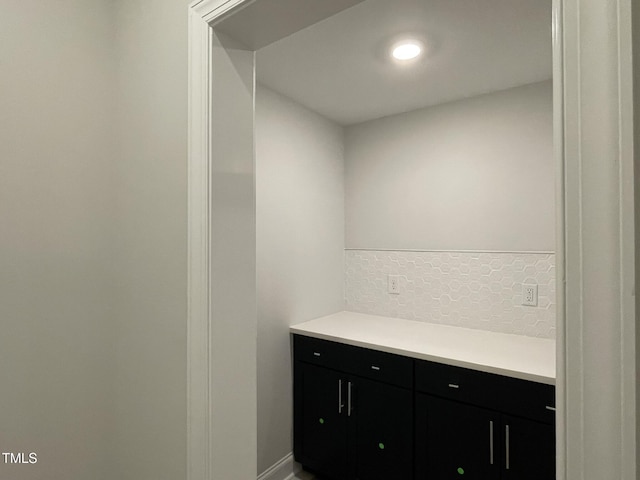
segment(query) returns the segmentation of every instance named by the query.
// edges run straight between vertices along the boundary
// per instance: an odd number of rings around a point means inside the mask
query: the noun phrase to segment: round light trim
[[[422,52],[422,46],[418,42],[412,41],[406,41],[395,45],[392,50],[392,55],[395,59],[400,60],[410,60],[415,58],[419,56]]]

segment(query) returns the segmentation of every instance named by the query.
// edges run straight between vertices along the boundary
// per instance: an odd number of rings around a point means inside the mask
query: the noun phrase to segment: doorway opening
[[[247,339],[254,342],[253,347],[244,345],[243,356],[237,358],[243,360],[236,363],[239,367],[246,368],[238,376],[246,380],[253,374],[255,380],[255,367],[257,359],[255,339],[258,335],[259,325],[255,317],[250,315],[238,322],[221,322],[219,318],[212,319],[212,308],[220,308],[224,303],[224,298],[212,304],[210,295],[211,285],[215,283],[215,272],[210,269],[213,264],[209,257],[213,251],[212,243],[216,230],[215,225],[206,222],[206,231],[201,235],[207,239],[196,246],[195,237],[191,250],[194,259],[203,258],[206,268],[193,268],[190,273],[193,286],[202,278],[208,287],[200,292],[196,291],[191,297],[192,305],[201,305],[202,309],[192,308],[191,313],[194,317],[200,315],[207,320],[199,333],[197,328],[190,329],[190,345],[200,345],[201,349],[190,347],[190,352],[207,353],[205,365],[198,364],[198,358],[195,354],[191,365],[196,367],[191,369],[192,377],[190,396],[194,401],[190,403],[194,417],[206,418],[205,427],[199,430],[199,426],[192,430],[193,438],[200,436],[207,439],[204,443],[214,441],[219,434],[219,442],[223,442],[222,437],[226,434],[223,429],[216,428],[214,433],[211,427],[213,413],[203,406],[210,406],[213,394],[219,394],[221,384],[217,384],[215,360],[213,361],[217,351],[216,341],[241,342]],[[235,39],[240,43],[231,50],[238,51],[250,52],[247,62],[253,61],[251,56],[262,48],[325,19],[329,19],[338,12],[361,2],[323,2],[323,7],[315,7],[305,8],[317,2],[288,2],[284,0],[276,2],[282,9],[267,6],[267,2],[250,2],[239,0],[201,2],[192,7],[194,22],[199,24],[192,29],[194,39],[198,40],[199,47],[194,49],[196,58],[208,59],[199,65],[212,65],[210,58],[215,47],[208,41],[219,33],[224,34],[226,28],[235,24]],[[565,72],[571,73],[572,56],[577,50],[577,43],[570,38],[566,45],[561,45],[562,29],[564,25],[574,26],[573,9],[564,10],[565,20],[560,17],[562,2],[556,1],[553,6],[553,81],[554,103],[553,111],[554,123],[553,131],[554,141],[554,164],[558,181],[556,187],[558,201],[555,206],[558,231],[555,251],[556,259],[556,277],[564,279],[565,253],[565,237],[571,229],[565,225],[565,200],[564,157],[566,147],[565,143],[567,106],[562,86],[564,79],[561,75]],[[558,305],[556,323],[558,342],[558,389],[559,393],[558,432],[558,472],[564,471],[565,450],[564,413],[564,390],[566,379],[562,377],[565,367],[564,336],[565,332],[564,317],[565,308],[564,301],[564,289],[559,288],[556,299]],[[234,130],[229,136],[229,117],[212,129],[210,124],[197,123],[202,129],[192,133],[192,153],[211,159],[211,148],[220,148],[221,143],[215,141],[216,128],[221,132],[226,132],[227,138],[244,139],[253,147],[254,143],[253,131],[246,129]],[[196,88],[192,90],[192,118],[213,118],[212,112],[220,112],[214,93],[208,90],[211,81],[223,72],[214,66],[212,70],[192,68],[192,78],[202,78],[201,89]],[[209,205],[205,199],[210,199],[212,194],[210,183],[206,179],[211,172],[207,170],[198,172],[194,170],[192,175],[194,188],[190,188],[191,205],[206,205],[202,208],[196,207],[190,211],[208,214],[205,210]],[[257,296],[256,284],[250,282],[230,283],[227,276],[227,286],[250,285],[254,294],[240,294],[241,288],[227,288],[225,298],[235,298],[236,302],[243,301],[250,305]],[[255,213],[249,202],[243,207],[238,207],[243,203],[236,198],[231,203],[236,206],[224,213],[232,215],[240,211],[248,216],[247,225],[255,224]],[[250,91],[248,98],[253,98],[254,94],[253,74],[247,76],[243,73],[235,80],[245,85],[245,90]],[[210,456],[205,453],[200,457],[208,459],[202,468],[208,469],[217,468],[224,464],[224,459],[220,458],[213,462]],[[582,342],[572,337],[572,358],[576,358],[585,347],[575,347]],[[251,437],[251,423],[257,419],[249,414],[245,432],[241,434],[236,431],[237,436],[245,438],[244,433]],[[229,53],[229,49],[226,54],[236,73],[243,68],[238,68],[238,62],[242,62]],[[246,391],[249,399],[254,398],[257,387],[248,380]],[[255,253],[255,244],[251,254],[251,246],[248,242],[246,255],[239,256],[245,260]],[[601,140],[609,146],[616,144],[602,137],[591,137],[595,143]],[[238,323],[247,329],[244,335],[234,330]],[[233,356],[220,357],[219,365],[233,360]],[[572,115],[581,109],[570,103],[568,110]],[[253,171],[234,171],[237,175],[246,174],[248,178],[254,175]],[[255,235],[250,230],[244,230],[245,238],[252,235],[255,242]],[[566,195],[571,201],[575,201],[572,190]],[[249,35],[241,36],[243,23]],[[233,122],[237,126],[244,123],[246,119],[242,117],[239,122]],[[626,192],[623,199],[627,207],[629,196]],[[594,103],[605,101],[601,98],[593,97]],[[247,445],[247,453],[257,445]],[[205,445],[201,452],[208,452],[209,445]],[[230,197],[237,189],[228,189]],[[223,313],[233,315],[231,308]],[[592,101],[584,97],[580,97],[583,102]],[[576,388],[573,389],[580,395],[584,393]],[[251,271],[246,271],[247,278],[251,277]],[[228,327],[230,331],[215,330]],[[233,396],[230,397],[229,404],[233,404]],[[582,231],[577,227],[572,233]],[[237,478],[247,478],[239,473]],[[253,470],[257,471],[257,465],[252,465]],[[629,92],[627,88],[620,96]],[[626,35],[628,33],[625,29],[622,33]],[[196,439],[192,442],[200,445]],[[254,312],[257,307],[253,303]],[[209,163],[204,166],[209,169]],[[608,346],[605,351],[611,351]],[[626,344],[622,340],[623,348]],[[192,219],[196,216],[192,213]],[[191,225],[197,225],[196,221]],[[192,232],[198,229],[192,228]],[[623,318],[629,318],[628,314]],[[263,24],[264,28],[258,26]],[[628,300],[625,295],[624,300]]]

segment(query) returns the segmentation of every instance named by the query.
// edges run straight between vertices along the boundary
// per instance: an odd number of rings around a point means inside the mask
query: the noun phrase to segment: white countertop
[[[553,385],[555,384],[555,353],[556,349],[555,340],[500,333],[435,324],[344,311],[289,327],[291,333],[298,334],[381,351],[492,373]]]

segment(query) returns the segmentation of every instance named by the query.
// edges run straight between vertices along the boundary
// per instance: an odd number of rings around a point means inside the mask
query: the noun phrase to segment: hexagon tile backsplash
[[[512,253],[345,250],[345,308],[350,311],[515,334],[555,339],[556,322],[555,317],[555,255],[551,253]],[[538,284],[538,306],[522,306],[522,284]],[[388,275],[399,275],[399,294],[388,294]]]

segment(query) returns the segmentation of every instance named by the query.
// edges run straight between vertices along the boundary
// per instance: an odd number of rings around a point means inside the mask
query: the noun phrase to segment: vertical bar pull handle
[[[352,383],[350,380],[348,383],[348,401],[347,412],[348,416],[351,416],[352,408]]]
[[[505,462],[505,466],[506,470],[509,470],[510,466],[510,448],[509,431],[509,427],[508,423],[505,427],[505,458],[506,456]]]
[[[494,465],[494,426],[493,421],[489,421],[489,453],[490,465]]]
[[[341,414],[342,412],[343,405],[342,400],[343,397],[342,392],[342,386],[343,380],[339,378],[338,385],[338,413]]]

